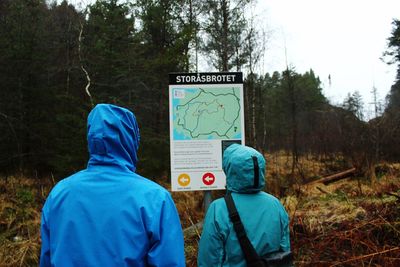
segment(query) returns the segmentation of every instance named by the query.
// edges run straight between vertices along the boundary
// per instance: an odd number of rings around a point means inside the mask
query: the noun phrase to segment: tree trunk
[[[224,0],[222,2],[223,22],[223,26],[222,24],[223,30],[222,45],[222,49],[221,53],[222,57],[222,71],[229,71],[228,64],[228,22],[229,12],[227,2],[228,1]]]

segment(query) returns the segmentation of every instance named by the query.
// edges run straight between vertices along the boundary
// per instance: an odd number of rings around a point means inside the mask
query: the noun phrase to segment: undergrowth
[[[364,179],[349,178],[327,185],[319,184],[317,189],[308,187],[293,189],[286,183],[282,184],[283,190],[279,188],[280,179],[287,177],[287,169],[275,165],[275,169],[267,174],[267,190],[280,198],[288,211],[291,221],[291,243],[296,266],[400,266],[400,210],[399,206],[400,186],[400,164],[378,166],[378,184],[372,185]],[[40,251],[40,223],[41,207],[54,183],[53,179],[31,179],[23,177],[0,177],[0,266],[38,266]],[[179,213],[185,237],[185,250],[187,266],[196,266],[198,243],[201,233],[201,223],[204,217],[203,192],[171,192]],[[324,164],[303,161],[304,172],[311,177],[321,178]],[[158,181],[163,187],[170,188],[168,179],[164,178]],[[224,191],[212,191],[213,199],[223,196]],[[275,158],[277,165],[280,158]]]

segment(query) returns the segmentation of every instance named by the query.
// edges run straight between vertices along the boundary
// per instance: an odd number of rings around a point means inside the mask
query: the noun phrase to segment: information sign
[[[222,168],[222,158],[223,150],[232,143],[244,143],[243,80],[241,72],[233,73],[178,73],[170,74],[169,97],[170,109],[170,140],[171,162],[171,183],[173,191],[213,190],[220,189],[225,189],[226,180]]]

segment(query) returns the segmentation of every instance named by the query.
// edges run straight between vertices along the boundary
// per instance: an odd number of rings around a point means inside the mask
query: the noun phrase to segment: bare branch
[[[81,50],[82,37],[83,29],[83,25],[81,22],[80,25],[81,26],[78,41],[78,53],[82,71],[84,72],[87,80],[87,83],[85,87],[85,90],[90,99],[90,101],[93,108],[94,104],[92,96],[89,90],[91,84],[91,80],[88,72],[85,68],[82,61]]]

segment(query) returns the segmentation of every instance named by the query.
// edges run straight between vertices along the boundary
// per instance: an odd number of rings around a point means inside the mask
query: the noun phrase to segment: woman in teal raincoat
[[[261,154],[252,148],[236,144],[232,144],[225,150],[223,158],[223,168],[227,178],[227,190],[231,192],[237,209],[239,213],[247,235],[258,255],[262,255],[279,250],[286,251],[290,251],[289,224],[288,216],[284,208],[278,199],[271,195],[262,191],[265,185],[264,175],[265,171],[265,159]],[[224,199],[220,198],[212,202],[207,212],[199,245],[198,262],[198,267],[231,266],[237,267],[246,266],[245,259],[233,226],[230,220],[228,211]],[[254,169],[255,164],[253,160],[257,160],[259,169],[257,178]]]

